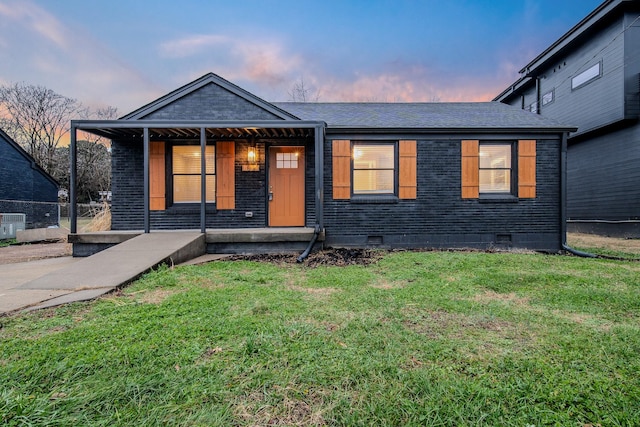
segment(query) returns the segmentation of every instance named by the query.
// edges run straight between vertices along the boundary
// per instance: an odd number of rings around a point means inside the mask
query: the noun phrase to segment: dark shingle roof
[[[275,102],[274,105],[294,115],[302,120],[310,120],[325,121],[330,128],[371,128],[394,129],[463,129],[467,130],[510,129],[572,130],[571,126],[563,125],[554,120],[511,106],[496,102],[468,103],[314,103]]]

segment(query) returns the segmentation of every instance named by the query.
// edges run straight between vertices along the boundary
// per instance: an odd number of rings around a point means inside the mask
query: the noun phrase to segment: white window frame
[[[587,69],[581,72],[572,78],[571,83],[571,89],[575,90],[585,86],[595,80],[602,76],[602,60]]]

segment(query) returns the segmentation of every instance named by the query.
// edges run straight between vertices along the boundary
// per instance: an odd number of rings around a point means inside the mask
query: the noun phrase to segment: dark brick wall
[[[243,171],[241,166],[246,165],[248,142],[238,140],[235,147],[236,153],[235,171],[236,193],[235,210],[216,210],[212,203],[207,207],[206,228],[244,228],[265,227],[267,223],[267,201],[266,178],[267,174],[266,155],[268,144],[264,142],[256,142],[260,171]],[[113,230],[140,230],[144,229],[143,184],[143,146],[139,143],[112,142],[112,186],[113,196],[111,209]],[[200,229],[200,204],[189,205],[176,204],[163,211],[152,211],[150,217],[152,229]],[[306,174],[306,223],[313,225],[315,218],[314,191],[314,161],[313,142],[293,141],[274,145],[300,145],[305,147],[307,169]],[[251,212],[252,217],[247,217],[246,212]]]
[[[41,228],[58,224],[57,185],[49,179],[22,153],[6,140],[0,136],[0,158],[2,162],[0,169],[0,213],[26,213],[26,228]]]
[[[213,83],[211,83],[148,115],[143,119],[190,120],[274,120],[279,118],[267,111]]]
[[[460,195],[460,139],[418,140],[418,198],[414,200],[399,200],[395,203],[357,203],[353,201],[332,199],[331,139],[325,142],[325,208],[324,212],[327,246],[428,247],[439,248],[462,247],[488,248],[495,247],[519,247],[539,250],[556,251],[560,249],[561,240],[559,219],[559,140],[539,140],[537,146],[537,198],[508,201],[463,200]],[[242,164],[246,158],[247,142],[236,142],[236,209],[216,211],[211,205],[207,214],[206,228],[238,228],[265,227],[267,223],[266,202],[266,169],[265,160],[267,145],[258,142],[260,172],[242,172]],[[114,141],[112,154],[113,182],[112,230],[143,229],[143,209],[142,148],[140,144],[121,143]],[[200,229],[199,205],[187,206],[176,205],[164,211],[151,212],[151,229]],[[306,142],[306,210],[307,226],[313,226],[315,219],[314,155],[312,142]],[[253,218],[245,218],[245,212],[253,212]]]
[[[483,248],[507,246],[553,251],[560,250],[559,159],[559,140],[537,141],[537,197],[533,199],[522,199],[510,201],[462,200],[460,192],[461,180],[461,140],[427,139],[418,141],[418,191],[416,200],[399,200],[395,203],[357,203],[351,200],[332,200],[332,179],[331,140],[325,142],[325,212],[326,244],[330,246],[431,247],[435,248],[452,247],[468,247]]]

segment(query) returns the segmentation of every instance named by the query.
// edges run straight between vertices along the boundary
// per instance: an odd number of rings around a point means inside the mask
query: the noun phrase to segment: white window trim
[[[588,84],[601,77],[603,73],[602,70],[602,60],[587,69],[581,72],[575,76],[571,79],[571,89],[576,90],[587,85]]]

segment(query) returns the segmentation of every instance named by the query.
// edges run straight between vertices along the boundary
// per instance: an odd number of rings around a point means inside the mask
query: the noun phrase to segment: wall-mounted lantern
[[[247,160],[249,164],[256,164],[257,162],[257,151],[255,146],[251,146],[248,148],[247,155]]]
[[[259,171],[260,167],[258,161],[258,150],[255,142],[251,141],[247,148],[247,153],[246,164],[242,165],[242,171]]]

